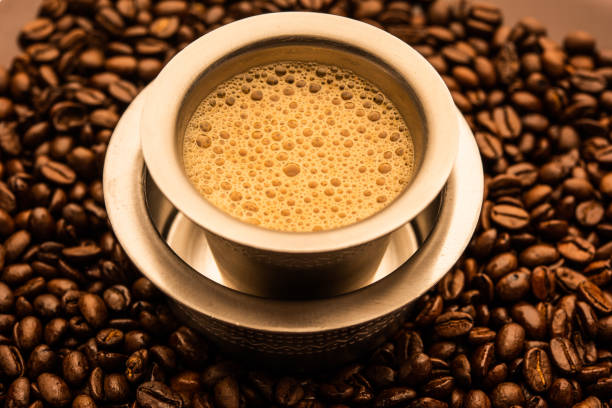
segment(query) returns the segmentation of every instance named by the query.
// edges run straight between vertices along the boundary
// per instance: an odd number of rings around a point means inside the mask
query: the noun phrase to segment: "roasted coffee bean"
[[[94,327],[100,327],[107,321],[107,309],[105,303],[98,295],[86,293],[81,296],[78,301],[78,306],[81,313],[88,323]]]
[[[598,93],[602,91],[606,88],[606,78],[590,71],[578,70],[571,76],[570,81],[573,86],[578,90],[584,92],[594,93]]]
[[[60,56],[60,51],[56,47],[51,44],[47,43],[37,43],[33,44],[26,48],[26,52],[30,55],[33,60],[39,63],[48,63],[53,61]]]
[[[154,382],[147,382],[140,385],[137,390],[136,397],[138,403],[142,408],[182,408],[184,405],[182,400],[178,394],[174,392],[168,387],[162,383],[153,381]]]
[[[456,269],[446,274],[441,283],[441,290],[442,296],[445,301],[453,300],[457,298],[463,290],[465,281],[465,275],[460,269]]]
[[[61,378],[56,375],[49,373],[44,373],[37,377],[37,382],[41,397],[42,397],[45,402],[54,407],[61,407],[67,405],[71,399],[71,394],[68,386]]]
[[[569,236],[563,239],[556,245],[559,252],[563,257],[571,261],[579,263],[585,263],[591,261],[593,258],[595,253],[595,249],[591,243],[579,237],[573,236]]]
[[[578,30],[570,32],[564,39],[563,45],[568,52],[573,53],[580,53],[589,54],[593,52],[595,45],[595,40],[592,35],[584,31]]]
[[[86,105],[94,106],[98,106],[102,105],[105,101],[106,97],[104,93],[96,89],[90,88],[85,88],[78,90],[75,94],[75,98],[80,102]]]
[[[49,161],[43,165],[40,170],[42,175],[51,182],[61,185],[69,185],[75,182],[76,178],[76,175],[73,170],[69,167],[63,164],[58,162]]]
[[[162,67],[161,62],[156,59],[150,58],[144,58],[138,61],[137,72],[140,78],[146,81],[154,79],[160,71]]]
[[[495,206],[491,210],[491,219],[497,224],[510,230],[516,230],[521,229],[528,225],[529,221],[529,214],[521,208],[516,206],[505,204],[500,204]]]
[[[554,246],[546,244],[536,244],[530,246],[523,250],[519,256],[519,259],[522,264],[529,267],[533,267],[543,265],[548,265],[558,260],[560,254]]]
[[[417,352],[411,356],[408,360],[401,365],[398,375],[399,382],[409,385],[413,385],[421,383],[429,379],[432,369],[432,363],[429,356],[421,352]]]
[[[602,313],[608,314],[612,312],[612,302],[610,298],[596,285],[588,280],[585,280],[580,283],[578,287],[579,289],[579,293],[583,299],[589,303],[593,307]]]
[[[63,377],[67,383],[73,386],[79,386],[87,378],[89,366],[86,356],[79,351],[72,351],[64,357],[62,364],[62,369]]]
[[[546,332],[546,323],[543,317],[533,305],[523,302],[521,302],[512,307],[511,313],[514,320],[522,326],[523,326],[528,337],[536,339],[544,339]]]
[[[31,21],[27,23],[22,27],[21,32],[21,36],[25,39],[32,41],[38,41],[43,40],[50,36],[54,32],[55,28],[53,21],[47,18],[42,17]]]
[[[14,303],[14,295],[10,288],[4,282],[0,282],[0,312],[4,313],[10,311]]]
[[[2,281],[7,283],[11,285],[18,285],[24,283],[33,277],[33,271],[32,267],[28,264],[14,264],[6,267],[1,275]]]
[[[177,31],[179,27],[180,21],[177,16],[168,17],[164,16],[157,19],[152,22],[149,28],[150,34],[154,36],[162,39],[166,39],[173,36]]]
[[[495,344],[496,354],[503,360],[509,361],[519,356],[523,349],[525,338],[525,330],[521,325],[514,323],[506,323],[497,333]]]
[[[486,132],[475,132],[475,136],[478,147],[482,156],[487,159],[491,160],[498,159],[503,155],[503,147],[501,141],[496,137]],[[513,225],[517,223],[521,224],[521,221],[514,220],[512,217],[508,221],[507,217],[501,217],[507,223]]]
[[[530,274],[526,271],[519,270],[506,275],[497,282],[496,287],[496,294],[499,299],[504,302],[515,302],[521,299],[529,293],[530,289]]]
[[[15,323],[15,316],[7,314],[0,314],[0,333],[8,333]]]
[[[410,406],[413,408],[448,408],[448,404],[440,400],[428,397],[424,397],[413,401]]]
[[[92,124],[93,125],[104,128],[113,128],[117,123],[119,119],[118,115],[114,112],[106,109],[98,109],[91,112],[89,117]]]
[[[88,379],[87,383],[88,389],[89,387],[91,397],[98,402],[104,398],[103,379],[104,375],[102,368],[96,366],[91,372]]]
[[[135,85],[127,81],[119,80],[109,85],[108,90],[109,94],[119,101],[124,103],[128,103],[132,101],[136,96],[138,94],[138,90]]]
[[[37,207],[32,210],[28,222],[30,230],[35,237],[39,239],[46,239],[51,237],[55,231],[55,221],[50,213],[46,208],[42,207]]]
[[[575,408],[599,408],[603,407],[601,402],[598,398],[594,396],[591,396],[573,406]]]
[[[169,341],[170,346],[174,349],[187,365],[193,365],[197,367],[203,363],[208,357],[206,344],[194,331],[187,327],[183,326],[171,334]]]
[[[493,408],[510,408],[514,406],[522,406],[525,401],[525,397],[523,391],[518,384],[510,382],[505,382],[496,386],[491,393],[491,400]]]
[[[53,105],[50,110],[51,120],[56,130],[60,132],[65,132],[82,127],[86,121],[85,109],[83,105],[67,101],[65,102],[59,102]],[[52,173],[53,171],[63,173],[63,167],[60,162],[58,166],[52,166],[50,170]],[[59,170],[55,168],[59,166]]]
[[[496,336],[496,333],[490,329],[486,327],[474,327],[469,333],[468,337],[468,341],[473,344],[480,344],[494,340]]]
[[[495,347],[494,343],[490,342],[478,347],[474,352],[472,356],[471,364],[472,370],[475,375],[480,378],[485,378],[494,360]]]
[[[598,364],[599,365],[584,366],[578,373],[578,377],[581,382],[590,383],[594,382],[601,378],[609,377],[610,373],[610,368],[608,365]]]
[[[123,20],[121,16],[113,8],[109,7],[102,7],[95,16],[95,20],[99,25],[112,34],[119,35],[123,30],[125,25]]]
[[[569,336],[570,328],[569,324],[570,322],[565,311],[561,308],[556,308],[553,314],[552,320],[550,324],[550,335],[553,337],[560,337]]]
[[[175,354],[171,348],[166,346],[161,345],[157,345],[150,348],[150,351],[153,359],[165,369],[170,370],[174,370],[176,367],[176,359]]]
[[[441,360],[445,360],[451,357],[455,352],[457,348],[456,344],[450,341],[439,341],[431,345],[431,346],[428,350],[428,354],[433,358]]]
[[[126,333],[124,337],[124,347],[126,352],[130,353],[140,349],[145,348],[149,345],[150,341],[150,336],[146,333],[142,331],[133,330]]]
[[[438,316],[435,321],[435,330],[438,335],[445,337],[457,337],[468,333],[473,326],[473,318],[469,314],[461,312],[450,312]]]
[[[110,327],[105,329],[100,330],[96,336],[96,344],[102,349],[107,349],[111,350],[119,348],[123,343],[124,336],[122,331],[117,329],[111,328]]]
[[[55,370],[57,363],[57,355],[47,344],[41,344],[34,348],[29,357],[27,363],[27,372],[30,377],[34,378],[43,373],[44,372],[51,372]]]
[[[531,277],[531,289],[534,296],[540,300],[546,300],[550,298],[554,295],[555,291],[555,282],[556,282],[554,273],[549,268],[540,266],[535,268],[532,272]]]
[[[552,360],[559,369],[565,373],[572,374],[579,370],[582,366],[582,363],[579,358],[574,346],[567,338],[555,337],[550,342],[550,349]]]
[[[30,402],[30,381],[25,377],[20,377],[11,383],[6,396],[5,405],[8,407],[27,407]]]
[[[85,394],[80,394],[82,395],[79,395],[74,399],[72,404],[73,408],[95,408],[96,406],[95,402],[94,401],[90,396]]]
[[[25,250],[30,244],[31,240],[31,234],[24,230],[19,230],[8,237],[4,244],[5,253],[4,254],[5,259],[10,262],[15,260],[19,258]]]
[[[14,341],[19,348],[23,350],[30,350],[42,342],[42,324],[39,319],[33,316],[26,316],[14,326]]]
[[[107,401],[114,403],[120,403],[126,401],[129,394],[129,386],[127,380],[123,374],[112,373],[104,377],[104,394]]]
[[[491,388],[505,381],[508,377],[508,366],[504,363],[500,363],[491,367],[487,374],[484,378],[482,382],[483,386],[487,388]]]
[[[132,74],[136,71],[137,65],[137,60],[133,56],[127,55],[120,55],[108,58],[105,62],[105,69],[109,71],[117,74],[123,76],[127,76]]]
[[[557,283],[564,289],[571,292],[578,290],[579,284],[587,279],[584,275],[577,272],[569,268],[559,267],[554,270]]]
[[[393,406],[407,403],[412,400],[416,397],[416,392],[410,388],[402,387],[395,387],[393,388],[389,388],[382,391],[380,393],[376,398],[373,406],[376,408],[381,408]]]
[[[132,289],[133,294],[136,299],[147,300],[153,300],[160,295],[160,291],[155,287],[151,281],[144,277],[140,277],[133,282]]]
[[[16,347],[3,344],[0,344],[0,371],[7,377],[12,378],[20,376],[24,374],[25,364],[22,356],[20,352]]]
[[[97,245],[93,245],[83,245],[72,247],[62,248],[62,254],[68,261],[77,262],[84,262],[91,261],[97,258],[101,254],[101,249]]]
[[[130,355],[125,364],[126,367],[125,372],[126,379],[131,382],[136,382],[142,379],[146,373],[148,368],[149,360],[149,352],[145,349],[141,349],[136,351]]]
[[[553,377],[551,364],[546,351],[536,347],[528,350],[524,356],[523,369],[523,373],[525,380],[534,392],[539,393],[543,392],[549,389],[552,384]]]
[[[594,338],[597,334],[597,317],[592,307],[588,304],[581,301],[576,302],[575,315],[575,319],[578,326],[580,330],[585,336]]]
[[[574,390],[572,385],[567,379],[563,378],[556,378],[552,384],[548,392],[548,400],[555,406],[564,407],[568,407],[572,405],[574,400]]]
[[[593,200],[580,203],[576,208],[575,216],[579,223],[583,226],[588,227],[592,227],[598,224],[602,219],[604,215],[604,209],[600,202]]]
[[[461,386],[465,387],[469,387],[472,383],[471,364],[468,358],[465,354],[459,354],[452,360],[451,365],[451,372],[453,376]]]
[[[440,295],[430,298],[421,309],[418,314],[414,319],[416,324],[421,325],[428,325],[434,322],[435,319],[442,313],[444,300]]]
[[[492,258],[486,266],[485,271],[492,279],[497,280],[508,273],[514,270],[518,267],[518,260],[515,254],[511,252],[504,252],[499,254]]]
[[[463,407],[468,408],[491,408],[491,402],[488,395],[484,391],[476,389],[477,390],[470,390],[465,397],[463,403]]]
[[[434,379],[423,385],[422,389],[424,393],[434,398],[443,399],[447,397],[452,391],[455,385],[455,381],[453,377],[449,376],[445,376]]]
[[[59,299],[55,296],[51,294],[43,294],[38,296],[34,299],[33,304],[34,308],[39,315],[44,318],[52,318],[56,316],[60,313],[61,309],[61,303]]]

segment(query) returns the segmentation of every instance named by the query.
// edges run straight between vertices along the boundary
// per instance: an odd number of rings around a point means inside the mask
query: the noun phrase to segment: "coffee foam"
[[[407,127],[397,108],[372,84],[348,70],[314,63],[284,62],[253,68],[222,83],[201,102],[187,124],[183,147],[184,165],[187,176],[200,193],[215,206],[235,217],[268,229],[299,232],[333,229],[351,224],[375,214],[396,198],[411,180],[414,164],[413,142]]]

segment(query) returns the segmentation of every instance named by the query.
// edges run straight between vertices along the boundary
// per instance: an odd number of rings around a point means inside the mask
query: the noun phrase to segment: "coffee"
[[[287,62],[255,67],[222,83],[201,102],[187,125],[183,145],[184,164],[187,176],[202,195],[219,208],[235,217],[270,229],[290,231],[308,231],[338,228],[371,216],[389,204],[406,186],[412,175],[414,163],[413,143],[405,122],[397,109],[376,86],[348,70],[315,63]]]

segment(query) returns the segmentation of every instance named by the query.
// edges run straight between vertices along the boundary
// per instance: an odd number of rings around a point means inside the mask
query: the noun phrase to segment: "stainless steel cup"
[[[292,12],[261,15],[229,24],[198,39],[175,56],[162,71],[149,88],[141,116],[140,134],[145,164],[156,185],[175,208],[204,230],[218,266],[237,289],[245,293],[271,298],[308,298],[330,296],[349,292],[363,286],[376,270],[391,233],[410,221],[438,195],[448,178],[456,157],[460,130],[459,118],[450,95],[441,78],[423,57],[402,41],[373,26],[343,17],[312,13]],[[197,192],[186,177],[182,162],[182,145],[185,126],[200,101],[221,82],[254,66],[288,60],[313,61],[347,68],[376,84],[396,105],[402,114],[414,138],[416,160],[414,177],[407,188],[383,210],[364,220],[338,229],[305,233],[273,231],[240,221],[212,205]]]

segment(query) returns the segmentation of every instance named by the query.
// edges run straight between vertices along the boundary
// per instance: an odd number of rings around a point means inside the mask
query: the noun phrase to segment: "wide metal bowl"
[[[196,40],[173,58],[150,86],[149,94],[144,103],[140,133],[144,158],[150,175],[167,200],[207,234],[208,243],[218,265],[239,290],[267,297],[286,298],[323,297],[350,292],[370,281],[378,268],[392,233],[410,221],[433,201],[446,182],[456,158],[460,124],[451,96],[442,79],[428,62],[407,44],[386,32],[370,25],[347,18],[317,13],[291,12],[255,16],[226,25]],[[183,130],[197,106],[219,83],[250,68],[279,61],[307,61],[339,66],[352,71],[373,83],[395,104],[405,120],[414,142],[415,160],[414,176],[404,191],[385,208],[368,218],[341,228],[314,232],[274,231],[241,221],[222,211],[203,198],[187,178],[182,163]]]

